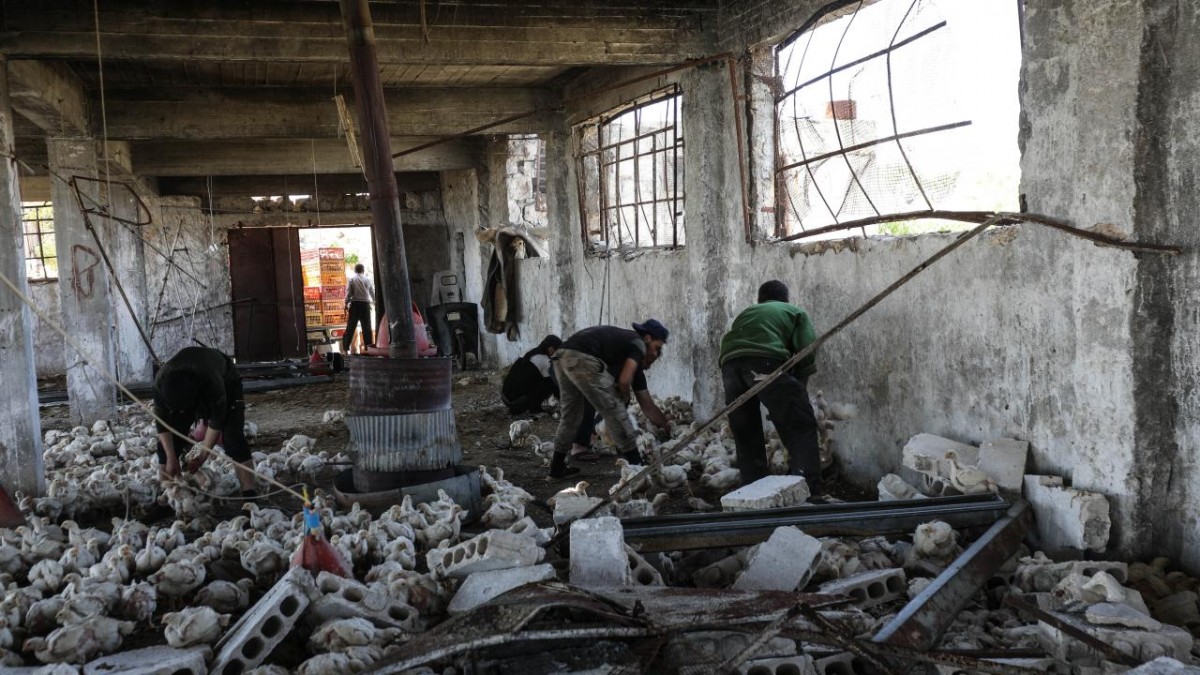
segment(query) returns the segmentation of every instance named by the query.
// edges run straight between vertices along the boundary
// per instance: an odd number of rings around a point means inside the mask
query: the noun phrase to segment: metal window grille
[[[681,94],[676,84],[624,105],[580,125],[576,133],[581,215],[585,242],[595,251],[641,248],[677,248],[684,245],[683,137],[680,121]]]
[[[533,189],[535,200],[535,209],[539,212],[547,212],[546,189],[546,144],[544,140],[539,140],[537,147],[537,153],[534,166]]]
[[[22,218],[25,249],[26,272],[28,280],[53,280],[58,278],[58,268],[52,207],[50,202],[39,202],[22,204]]]
[[[947,3],[959,0],[879,0],[873,3],[839,1],[828,5],[775,50],[776,200],[776,237],[793,236],[855,220],[876,219],[884,222],[861,228],[861,234],[910,234],[909,227],[886,222],[886,215],[940,208],[995,208],[998,196],[979,190],[962,177],[979,173],[973,166],[989,161],[974,135],[986,129],[972,129],[971,115],[981,104],[958,86],[982,60],[993,57],[974,45],[948,20]],[[1015,184],[1006,173],[1001,183],[1016,196]],[[844,230],[827,236],[848,236]]]

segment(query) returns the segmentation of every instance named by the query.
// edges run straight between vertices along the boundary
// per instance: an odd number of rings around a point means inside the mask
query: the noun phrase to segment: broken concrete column
[[[571,526],[570,537],[570,583],[584,587],[626,586],[630,580],[630,570],[623,537],[623,527],[616,517],[606,516],[575,521]]]
[[[811,494],[804,476],[770,475],[721,496],[722,511],[740,511],[789,507],[804,503]]]
[[[127,384],[149,384],[153,382],[153,366],[151,352],[138,328],[150,335],[144,243],[137,227],[112,221],[109,228],[112,238],[110,257],[120,279],[121,287],[132,308],[132,315],[118,291],[114,298],[116,325],[116,374],[121,382]],[[127,221],[140,222],[148,215],[141,213],[136,195],[129,189],[119,187],[112,190],[111,209],[114,216]]]
[[[804,588],[811,577],[821,551],[821,542],[798,529],[790,526],[777,528],[772,534],[749,558],[746,567],[733,583],[732,588],[736,590],[770,590],[791,591]]]
[[[901,569],[884,569],[863,572],[822,584],[819,588],[820,593],[847,595],[854,599],[854,604],[863,608],[872,607],[905,596],[908,587],[905,572]]]
[[[448,606],[448,613],[453,614],[460,614],[471,610],[512,589],[531,583],[554,580],[557,576],[552,566],[547,563],[533,566],[491,570],[473,573],[465,579]]]
[[[1025,497],[1033,507],[1036,519],[1040,548],[1051,554],[1068,550],[1101,552],[1106,548],[1111,524],[1108,499],[1102,494],[1065,487],[1061,477],[1055,476],[1027,475],[1025,479]]]
[[[89,231],[80,202],[93,208],[106,202],[100,195],[100,182],[80,180],[73,186],[65,182],[75,177],[95,178],[98,174],[95,140],[88,138],[52,138],[47,141],[50,170],[62,179],[52,181],[52,200],[56,246],[60,279],[59,286],[62,326],[83,350],[82,355],[70,344],[64,344],[71,421],[75,424],[89,425],[97,420],[110,420],[116,417],[117,389],[101,372],[111,375],[115,372],[114,304],[109,282],[109,274],[96,241]],[[92,217],[103,242],[103,227]]]
[[[33,317],[30,308],[4,285],[0,290],[0,364],[3,368],[5,384],[0,395],[0,405],[5,421],[0,427],[0,479],[9,492],[19,490],[28,495],[40,495],[45,488],[32,329]],[[0,162],[0,221],[7,228],[0,250],[0,273],[10,280],[24,296],[29,296],[25,265],[26,249],[22,232],[22,213],[16,162]],[[6,60],[0,55],[0,154],[6,157],[14,156],[13,113],[9,101]]]

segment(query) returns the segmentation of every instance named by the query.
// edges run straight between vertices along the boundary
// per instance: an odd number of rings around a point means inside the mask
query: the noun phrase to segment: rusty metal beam
[[[908,646],[922,650],[929,650],[935,646],[961,610],[1006,561],[1016,553],[1032,522],[1032,512],[1027,501],[1019,500],[1011,506],[1005,515],[953,562],[920,594],[905,606],[898,615],[873,637],[874,642]]]
[[[1138,659],[1092,635],[1086,631],[1061,619],[1052,613],[1044,611],[1038,607],[1030,604],[1011,594],[1005,597],[1004,604],[1050,625],[1091,648],[1104,654],[1108,659],[1135,668],[1143,663]]]
[[[701,514],[681,514],[623,520],[625,540],[643,551],[667,551],[751,545],[765,541],[778,526],[796,526],[813,536],[869,536],[910,533],[919,525],[934,519],[944,520],[957,529],[974,528],[982,530],[991,526],[1009,509],[1009,503],[990,495],[975,495],[886,502],[846,503],[754,511]]]

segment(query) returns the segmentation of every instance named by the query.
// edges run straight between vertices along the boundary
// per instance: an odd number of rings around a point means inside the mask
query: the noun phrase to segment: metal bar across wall
[[[930,133],[940,132],[971,125],[972,121],[966,120],[888,136],[857,144],[852,145],[785,165],[775,170],[780,173],[796,168],[839,156],[845,156],[846,154],[874,146]]]

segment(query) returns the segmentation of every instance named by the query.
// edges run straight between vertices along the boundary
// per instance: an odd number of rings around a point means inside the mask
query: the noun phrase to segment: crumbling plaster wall
[[[33,336],[35,369],[38,377],[64,376],[66,367],[63,347],[63,338],[46,324],[39,316],[33,313]],[[58,321],[61,312],[57,279],[49,281],[30,281],[29,286],[30,296],[39,310]]]

